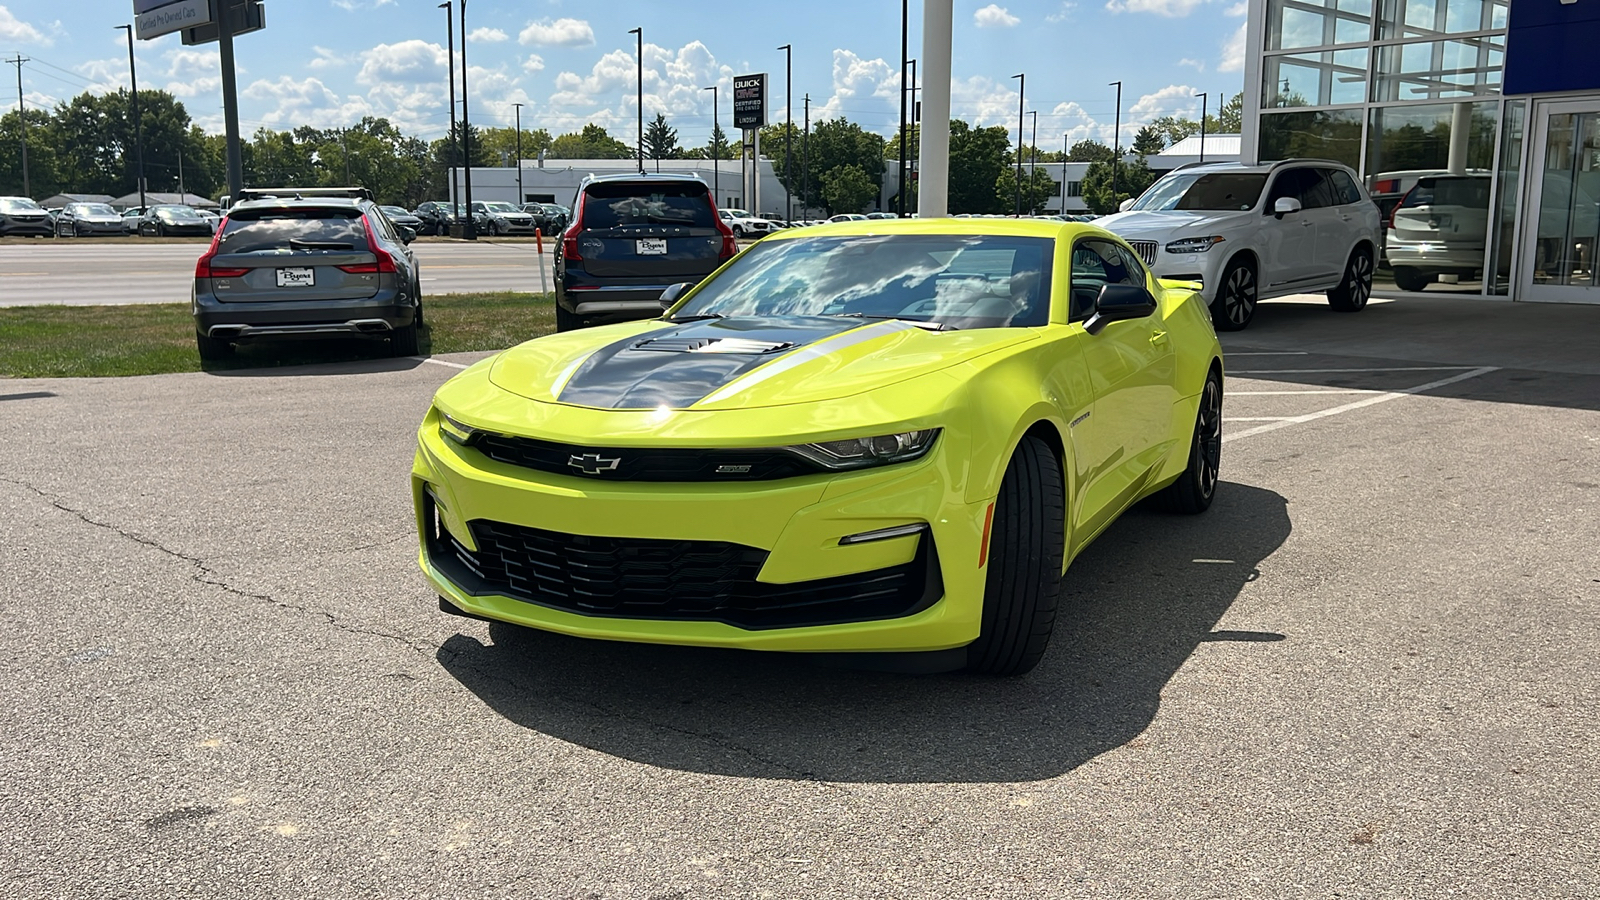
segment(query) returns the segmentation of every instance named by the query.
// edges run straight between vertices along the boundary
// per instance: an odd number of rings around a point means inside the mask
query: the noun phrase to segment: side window
[[[1343,170],[1331,169],[1325,171],[1333,192],[1337,205],[1347,205],[1361,202],[1361,194],[1354,180]]]
[[[1073,246],[1069,292],[1071,300],[1069,315],[1071,321],[1080,321],[1089,317],[1093,312],[1101,287],[1107,284],[1133,284],[1144,285],[1143,270],[1135,261],[1130,268],[1131,260],[1123,249],[1112,243],[1092,239],[1080,241]]]
[[[398,237],[387,215],[375,207],[367,211],[369,220],[385,239],[391,243],[398,242]]]
[[[1314,168],[1295,168],[1279,172],[1273,183],[1264,210],[1267,215],[1272,214],[1277,200],[1286,197],[1297,199],[1305,209],[1331,205],[1331,198],[1326,189],[1324,180]]]

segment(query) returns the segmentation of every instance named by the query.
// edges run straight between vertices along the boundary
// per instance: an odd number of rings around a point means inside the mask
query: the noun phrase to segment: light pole
[[[718,118],[718,85],[713,85],[702,89],[711,91],[713,95],[713,128],[712,137],[710,142],[711,146],[714,171],[713,199],[720,195],[720,171],[718,163],[719,157],[719,150],[717,139],[720,130]]]
[[[1202,115],[1200,125],[1200,137],[1199,162],[1204,163],[1204,150],[1206,131],[1206,124],[1208,97],[1209,91],[1194,95],[1202,99]]]
[[[1011,77],[1019,80],[1019,98],[1018,141],[1016,157],[1014,216],[1020,218],[1021,204],[1022,152],[1024,131],[1023,127],[1025,92],[1025,72]]]
[[[518,200],[517,205],[519,209],[525,201],[525,195],[523,187],[522,162],[522,135],[520,125],[520,110],[525,104],[518,102],[513,104],[515,111],[517,170]]]
[[[786,52],[786,120],[785,143],[785,176],[784,183],[786,199],[785,216],[785,225],[793,220],[792,198],[792,45],[787,44],[777,48]]]
[[[1112,213],[1117,212],[1120,206],[1119,191],[1119,176],[1121,163],[1120,144],[1120,99],[1122,87],[1122,81],[1117,81],[1108,84],[1116,86],[1116,110],[1114,120],[1114,153],[1112,163],[1112,196],[1113,206]]]
[[[464,171],[463,186],[465,195],[463,204],[465,219],[463,237],[468,240],[477,240],[477,230],[472,208],[471,161],[472,157],[469,109],[467,42],[468,33],[465,20],[467,8],[467,0],[460,0],[461,64],[462,93],[461,100],[461,122]]]
[[[805,217],[809,218],[809,92],[804,97],[804,128],[802,146],[802,204]]]
[[[452,0],[446,0],[437,7],[446,10],[447,34],[447,49],[449,61],[450,139],[449,182],[449,196],[453,217],[460,201],[457,183],[457,165],[459,160],[455,90],[455,70],[453,10]],[[447,229],[441,229],[441,235],[447,233]]]
[[[638,35],[637,66],[637,125],[638,135],[637,158],[639,172],[644,173],[643,160],[643,135],[644,131],[642,106],[642,27],[631,29],[628,33]]]
[[[902,81],[902,89],[900,93],[899,138],[897,163],[898,199],[898,215],[903,218],[906,214],[905,200],[907,98],[903,83],[909,55],[908,38],[908,27],[909,17],[908,0],[902,0],[901,61],[899,76]]]
[[[1037,124],[1038,110],[1033,110],[1028,112],[1032,120],[1032,129],[1028,153],[1029,157],[1028,179],[1030,186],[1030,213],[1033,208],[1031,203],[1032,199],[1031,188],[1037,163]]]
[[[138,96],[132,25],[126,24],[113,27],[126,31],[130,64],[131,98],[131,107],[135,128],[137,169],[136,179],[140,196],[140,207],[145,207],[145,180],[142,138],[142,124]]]
[[[917,59],[913,58],[909,60],[911,71],[911,77],[909,89],[909,101],[908,128],[918,128],[918,135],[909,150],[910,157],[905,164],[905,182],[916,182],[916,162],[920,148],[920,134],[917,95]]]
[[[1066,215],[1067,201],[1067,159],[1069,152],[1070,133],[1063,135],[1062,177],[1061,182],[1061,198],[1060,211],[1062,215]]]

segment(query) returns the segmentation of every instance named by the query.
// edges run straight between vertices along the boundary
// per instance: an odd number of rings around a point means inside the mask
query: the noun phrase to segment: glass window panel
[[[1364,101],[1369,50],[1365,47],[1305,54],[1295,54],[1266,57],[1264,70],[1263,108],[1274,108],[1355,104]]]
[[[1379,38],[1433,37],[1448,33],[1458,33],[1505,28],[1510,0],[1383,0],[1379,26]]]
[[[1550,116],[1538,207],[1533,281],[1537,284],[1590,287],[1600,285],[1600,268],[1597,264],[1597,251],[1600,247],[1600,113],[1557,114]]]
[[[1514,100],[1507,103],[1503,122],[1502,149],[1498,174],[1499,206],[1494,235],[1490,241],[1494,256],[1490,268],[1496,273],[1491,293],[1503,296],[1509,294],[1517,205],[1524,137],[1526,108],[1524,100]]]
[[[1360,110],[1324,110],[1312,112],[1264,112],[1260,121],[1259,157],[1263,162],[1294,158],[1317,158],[1334,160],[1355,167],[1359,165],[1362,127],[1362,116]]]
[[[1351,43],[1362,43],[1371,40],[1372,0],[1268,0],[1267,50],[1288,49]]]
[[[1504,55],[1504,35],[1491,35],[1486,37],[1392,45],[1379,47],[1373,93],[1374,102],[1494,95],[1499,93]]]

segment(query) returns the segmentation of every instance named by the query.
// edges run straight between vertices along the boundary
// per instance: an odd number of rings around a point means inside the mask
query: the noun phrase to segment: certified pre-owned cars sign
[[[208,24],[212,21],[211,0],[134,0],[135,32],[138,39],[147,40],[184,29]]]
[[[755,129],[766,125],[765,73],[737,76],[734,81],[734,127],[741,129]]]

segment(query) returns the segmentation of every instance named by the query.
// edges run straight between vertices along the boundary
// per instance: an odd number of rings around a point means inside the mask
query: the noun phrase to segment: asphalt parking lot
[[[0,573],[0,651],[9,659],[0,702],[2,892],[9,897],[1292,897],[1593,897],[1600,894],[1600,750],[1594,732],[1600,701],[1600,354],[1600,309],[1418,298],[1339,317],[1320,304],[1264,303],[1250,331],[1229,336],[1224,483],[1212,511],[1190,519],[1137,508],[1109,530],[1068,572],[1069,609],[1040,668],[1021,680],[897,676],[814,668],[795,658],[587,642],[515,632],[440,615],[419,573],[407,482],[414,431],[434,389],[471,357],[127,379],[0,381],[0,531],[10,551]]]

